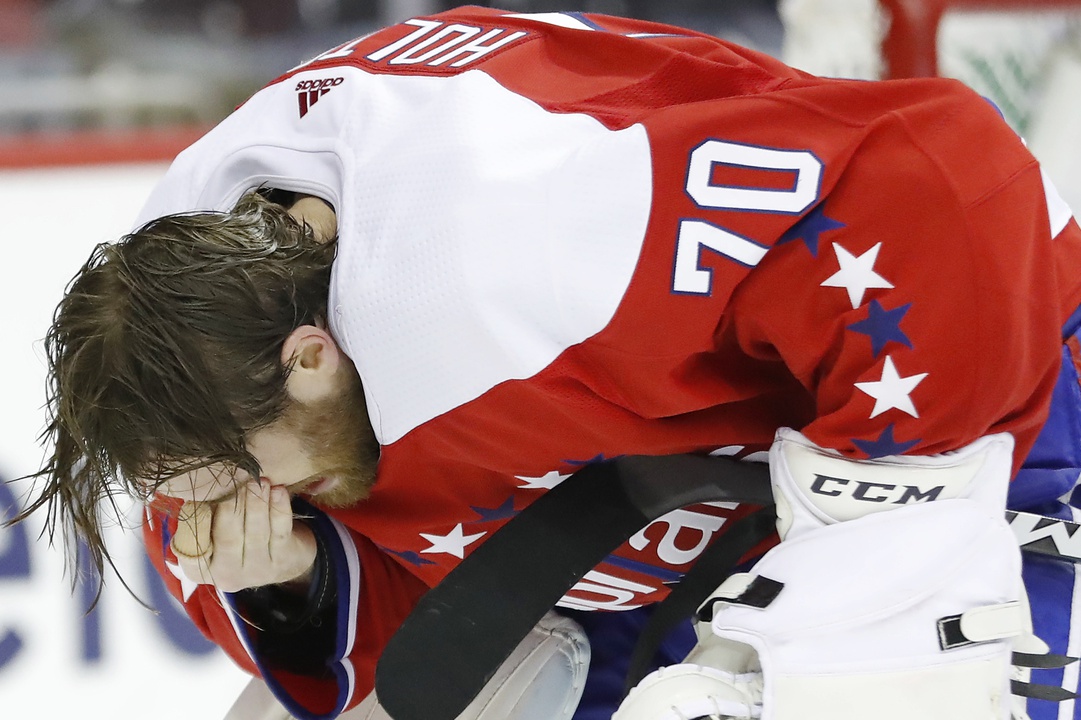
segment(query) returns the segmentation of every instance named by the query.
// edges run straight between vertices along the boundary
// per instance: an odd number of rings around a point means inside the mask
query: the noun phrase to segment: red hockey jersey
[[[303,678],[266,667],[251,651],[251,632],[222,594],[179,578],[168,546],[171,520],[151,515],[145,535],[157,565],[199,626],[246,668],[263,674],[298,716],[332,716],[370,692],[378,653],[418,596],[535,498],[587,463],[626,454],[715,453],[761,460],[778,427],[792,427],[852,458],[945,452],[997,431],[1015,435],[1019,464],[1042,424],[1059,363],[1062,325],[1081,301],[1081,230],[1034,160],[988,102],[948,79],[874,83],[817,79],[710,36],[651,23],[577,14],[517,14],[473,7],[405,22],[333,49],[274,81],[178,158],[147,204],[139,222],[173,212],[230,209],[243,192],[264,185],[321,196],[336,208],[340,238],[329,303],[331,330],[359,370],[382,455],[373,496],[352,509],[325,511],[340,585],[340,643],[324,678]],[[578,609],[621,610],[657,601],[740,509],[699,504],[657,520],[586,577],[560,604]]]

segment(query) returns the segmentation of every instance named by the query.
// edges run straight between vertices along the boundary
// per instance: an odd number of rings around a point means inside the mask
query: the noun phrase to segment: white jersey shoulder
[[[586,114],[550,112],[532,100],[509,91],[482,71],[469,71],[450,77],[378,75],[351,66],[301,72],[260,92],[202,140],[180,156],[143,210],[140,223],[167,213],[195,210],[228,210],[244,192],[262,185],[310,193],[327,199],[337,210],[340,242],[330,297],[331,330],[361,371],[375,434],[383,444],[391,444],[419,425],[476,398],[501,382],[534,376],[568,348],[601,331],[612,318],[630,282],[644,239],[653,194],[649,142],[641,125],[613,131]]]

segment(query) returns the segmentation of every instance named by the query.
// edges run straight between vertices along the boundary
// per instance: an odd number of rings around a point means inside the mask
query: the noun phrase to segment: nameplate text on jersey
[[[357,39],[317,57],[312,62],[343,59],[361,59],[389,67],[404,69],[410,67],[441,69],[460,68],[473,63],[528,35],[526,31],[513,31],[503,28],[493,28],[420,18],[406,20],[400,27],[410,26],[416,28],[401,37],[370,52],[369,36]]]

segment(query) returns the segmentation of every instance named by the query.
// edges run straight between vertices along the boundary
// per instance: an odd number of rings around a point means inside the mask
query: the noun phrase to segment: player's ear
[[[305,325],[297,328],[288,335],[283,345],[281,356],[283,365],[292,368],[286,380],[286,392],[295,400],[302,403],[308,403],[323,399],[336,390],[335,376],[341,361],[340,351],[332,336],[325,329],[312,325]]]
[[[337,236],[337,221],[334,209],[325,201],[317,197],[306,195],[298,195],[297,199],[288,209],[289,214],[299,221],[311,227],[317,242],[324,243],[328,242]]]

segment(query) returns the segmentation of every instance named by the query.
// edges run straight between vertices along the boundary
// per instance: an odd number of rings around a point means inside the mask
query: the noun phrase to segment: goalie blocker
[[[686,717],[759,718],[766,720],[1007,720],[1025,715],[1011,703],[1012,652],[1040,656],[1047,648],[1033,635],[1020,571],[1021,559],[1016,540],[1003,516],[1014,440],[1007,434],[986,437],[956,452],[931,457],[893,457],[872,461],[852,461],[822,450],[796,431],[781,429],[769,455],[781,544],[766,554],[751,572],[728,578],[700,610],[699,643],[683,663],[653,672],[633,689],[612,720],[666,720]],[[1042,665],[1059,661],[1046,655]]]

